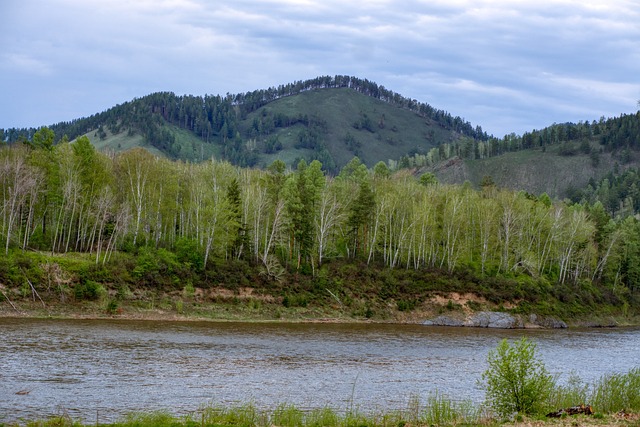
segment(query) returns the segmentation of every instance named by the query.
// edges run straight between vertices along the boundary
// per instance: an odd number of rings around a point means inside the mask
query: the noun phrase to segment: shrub
[[[554,378],[550,375],[541,361],[536,358],[536,345],[524,337],[511,345],[504,338],[495,350],[489,352],[488,359],[489,368],[482,375],[487,400],[490,407],[501,417],[506,417],[516,413],[532,414],[541,413],[545,408],[555,384]]]
[[[305,295],[294,295],[288,294],[283,297],[282,304],[285,308],[300,307],[307,307],[309,303],[309,298]]]
[[[107,313],[112,315],[117,313],[119,309],[119,305],[117,300],[114,299],[110,299],[107,303],[105,310]]]
[[[196,240],[184,238],[179,238],[175,244],[175,253],[177,261],[185,265],[189,268],[193,268],[197,271],[202,271],[204,264],[204,256]]]
[[[405,312],[414,310],[417,304],[418,303],[414,300],[408,300],[402,299],[397,301],[396,305],[398,310],[401,311]]]
[[[103,296],[106,292],[104,287],[98,283],[90,280],[83,280],[74,286],[74,295],[77,300],[96,300]]]

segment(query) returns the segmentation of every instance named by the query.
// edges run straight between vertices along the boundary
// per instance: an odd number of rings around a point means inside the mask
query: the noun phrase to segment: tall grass
[[[635,368],[626,373],[620,373],[604,375],[593,384],[589,385],[583,382],[573,373],[565,386],[557,386],[552,394],[547,407],[551,409],[565,408],[583,403],[591,405],[596,412],[603,413],[615,413],[622,410],[634,412],[640,412],[640,368]]]
[[[463,423],[471,423],[477,421],[481,416],[481,409],[470,401],[463,401],[461,402],[453,401],[445,396],[435,393],[428,397],[426,406],[420,417],[417,421],[429,425],[441,426],[444,425],[453,425]]]
[[[268,415],[264,412],[259,410],[251,404],[228,408],[216,406],[206,406],[201,409],[201,425],[206,426],[236,426],[241,427],[268,426]]]
[[[591,400],[589,392],[589,385],[585,383],[574,371],[570,375],[566,385],[556,385],[552,391],[547,405],[545,410],[551,411],[572,406],[583,403],[589,403]]]
[[[412,398],[405,410],[390,411],[374,413],[366,413],[351,409],[342,412],[329,408],[305,410],[289,404],[281,405],[270,411],[263,411],[250,404],[233,407],[211,406],[203,406],[193,415],[179,417],[164,411],[131,414],[112,424],[100,424],[101,426],[120,427],[282,427],[394,427],[413,425],[444,426],[457,425],[463,423],[475,423],[479,417],[479,413],[470,402],[454,402],[442,395],[436,393],[428,397],[425,405],[416,397]],[[82,427],[96,424],[85,424],[72,420],[68,417],[57,417],[46,420],[29,422],[26,427]]]
[[[322,427],[380,427],[486,425],[490,424],[491,415],[485,412],[485,407],[476,405],[470,401],[458,402],[438,393],[427,396],[426,402],[422,403],[418,397],[413,397],[405,410],[365,413],[349,408],[343,412],[328,408],[305,410],[289,404],[281,405],[272,410],[261,410],[250,404],[228,407],[207,405],[202,407],[193,415],[179,417],[163,411],[157,412],[132,414],[112,424],[100,424],[101,426],[120,427]],[[573,373],[565,385],[555,387],[547,402],[540,406],[546,409],[565,408],[583,403],[590,404],[597,413],[611,414],[624,410],[628,412],[640,412],[640,368],[635,368],[627,373],[604,375],[591,386],[585,383]],[[13,427],[82,427],[96,424],[83,424],[66,416],[41,420],[29,421],[24,424],[9,424]]]
[[[603,376],[594,385],[591,397],[591,403],[595,410],[605,413],[611,413],[623,410],[638,412],[640,411],[640,368],[636,368],[625,374],[612,374]]]

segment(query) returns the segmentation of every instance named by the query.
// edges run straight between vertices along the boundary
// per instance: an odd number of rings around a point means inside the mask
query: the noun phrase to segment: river
[[[589,384],[607,373],[626,372],[640,365],[640,328],[544,330],[500,330],[377,324],[288,324],[83,320],[0,319],[0,423],[65,414],[87,422],[113,421],[128,413],[139,411],[167,410],[175,414],[193,413],[203,404],[230,406],[251,403],[262,409],[272,409],[279,404],[293,404],[303,409],[329,407],[338,410],[356,408],[365,412],[405,408],[413,398],[425,399],[435,391],[456,400],[482,401],[485,395],[478,383],[485,368],[487,355],[503,338],[517,339],[525,335],[537,343],[538,353],[550,371],[564,381],[572,371]],[[23,389],[29,394],[15,394]]]

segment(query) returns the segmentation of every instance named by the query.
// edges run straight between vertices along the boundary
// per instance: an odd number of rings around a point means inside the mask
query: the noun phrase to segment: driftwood
[[[0,289],[0,292],[9,303],[14,310],[21,314],[22,314],[20,310],[13,304],[3,290]]]
[[[40,296],[32,283],[28,278],[26,274],[23,269],[21,269],[27,281],[31,288],[34,302],[35,302],[36,295],[41,302],[44,308],[46,308],[46,306],[44,302]]]
[[[565,416],[582,414],[587,415],[593,415],[594,411],[590,405],[581,404],[581,405],[560,409],[557,411],[546,414],[547,417],[558,418]]]

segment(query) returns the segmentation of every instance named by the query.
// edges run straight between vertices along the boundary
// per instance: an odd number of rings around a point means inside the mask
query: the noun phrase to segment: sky
[[[640,0],[402,0],[61,0],[3,0],[0,7],[0,128],[38,127],[89,116],[137,97],[160,91],[195,95],[241,93],[325,75],[348,75],[371,80],[396,93],[459,116],[499,138],[514,131],[517,135],[555,123],[589,121],[636,112],[640,107]]]

